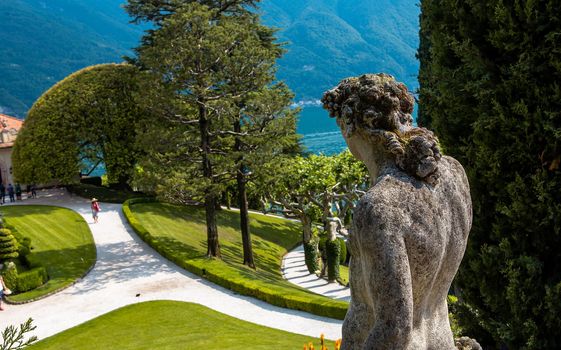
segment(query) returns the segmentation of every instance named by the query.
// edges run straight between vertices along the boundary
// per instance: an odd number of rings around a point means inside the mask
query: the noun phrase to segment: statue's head
[[[383,74],[367,74],[361,76],[344,79],[338,86],[324,93],[322,100],[324,108],[328,110],[331,117],[335,117],[352,153],[359,157],[356,150],[351,147],[353,139],[365,140],[366,147],[382,145],[388,156],[394,158],[396,163],[401,169],[418,178],[432,184],[436,183],[438,176],[438,163],[441,158],[437,139],[432,132],[424,128],[413,127],[411,114],[413,111],[414,99],[404,84],[396,81],[391,75]]]

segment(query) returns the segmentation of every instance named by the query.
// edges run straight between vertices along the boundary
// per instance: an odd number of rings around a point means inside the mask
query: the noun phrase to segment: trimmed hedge
[[[326,240],[325,246],[327,257],[327,261],[328,281],[336,281],[340,276],[339,272],[340,254],[341,256],[340,240],[336,239],[334,241]]]
[[[93,197],[97,198],[100,202],[113,203],[122,203],[129,199],[136,198],[142,198],[146,197],[146,193],[138,192],[122,189],[112,188],[104,186],[98,186],[90,184],[80,183],[82,184],[67,185],[66,187],[68,191],[82,197],[90,199]]]
[[[273,288],[265,281],[247,278],[220,260],[204,258],[184,259],[178,257],[161,242],[147,231],[134,215],[130,207],[135,204],[140,203],[154,202],[154,199],[138,198],[127,200],[123,205],[123,212],[129,223],[139,237],[166,258],[179,266],[212,282],[235,292],[262,300],[274,305],[286,308],[305,311],[316,315],[339,319],[344,319],[348,308],[348,303],[332,299],[309,292],[295,288],[277,286]]]
[[[41,266],[18,274],[17,279],[17,292],[20,293],[28,291],[36,288],[46,283],[48,279],[48,275],[45,267]]]
[[[80,179],[80,183],[82,184],[86,184],[96,186],[102,186],[102,178],[98,176],[94,176],[96,177],[83,177]]]

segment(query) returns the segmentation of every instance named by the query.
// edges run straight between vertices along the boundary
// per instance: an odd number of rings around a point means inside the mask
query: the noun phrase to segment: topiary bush
[[[314,235],[310,241],[304,244],[305,262],[309,272],[311,273],[315,273],[320,270],[319,259],[319,249],[318,251],[319,240],[318,236]]]
[[[10,263],[5,264],[4,268],[2,272],[2,277],[6,286],[14,292],[17,292],[17,287],[18,273],[16,265],[12,262],[8,262]]]
[[[17,241],[10,230],[6,228],[0,228],[0,262],[19,257],[18,250],[18,245]]]
[[[336,239],[332,241],[330,240],[326,240],[325,246],[327,257],[327,261],[328,281],[336,281],[340,277],[339,272],[340,258],[341,254],[340,241]]]
[[[19,293],[25,292],[36,288],[46,283],[48,279],[48,275],[45,267],[41,266],[18,274],[17,279],[17,286],[16,291]]]
[[[346,243],[343,238],[338,237],[337,240],[339,241],[340,249],[340,256],[339,263],[342,265],[346,263],[347,259],[347,248]]]

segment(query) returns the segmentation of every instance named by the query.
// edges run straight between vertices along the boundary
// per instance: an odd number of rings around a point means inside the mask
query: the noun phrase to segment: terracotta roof
[[[3,134],[5,132],[12,133],[15,131],[16,135],[22,127],[24,121],[15,117],[10,116],[0,113],[0,130]],[[4,138],[4,135],[1,135],[0,140],[0,148],[11,148],[14,144],[15,137]],[[10,140],[8,142],[4,142],[5,138]]]

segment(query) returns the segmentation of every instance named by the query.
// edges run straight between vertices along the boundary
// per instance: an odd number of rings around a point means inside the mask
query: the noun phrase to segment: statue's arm
[[[366,282],[373,308],[375,321],[366,341],[364,349],[407,349],[411,340],[411,334],[413,326],[413,301],[411,275],[408,256],[403,236],[402,222],[399,218],[400,209],[384,206],[378,210],[370,209],[370,218],[362,228],[361,236],[364,250],[373,254],[365,254],[366,259],[363,263],[363,270],[368,278]]]

